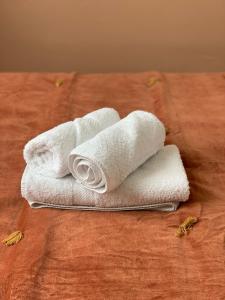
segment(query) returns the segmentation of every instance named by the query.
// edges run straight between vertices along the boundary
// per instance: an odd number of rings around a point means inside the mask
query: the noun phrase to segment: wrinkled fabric
[[[134,74],[92,74],[84,75],[60,73],[46,73],[0,74],[0,221],[0,240],[15,230],[21,230],[25,237],[16,245],[9,247],[0,245],[0,299],[139,299],[224,299],[225,257],[225,158],[224,140],[225,128],[225,73],[197,74],[169,74],[152,72]],[[104,106],[114,107],[122,117],[134,110],[145,110],[156,114],[165,124],[169,131],[166,143],[177,145],[181,151],[183,161],[190,181],[191,193],[190,200],[179,207],[178,211],[169,213],[146,211],[117,212],[69,211],[47,208],[33,211],[20,194],[20,181],[25,164],[21,153],[26,142],[38,134],[70,119],[78,117]],[[175,232],[178,225],[189,215],[198,217],[199,221],[188,236],[177,238]],[[156,77],[160,80],[150,88],[147,83],[151,77]],[[64,84],[57,89],[55,79],[64,79]]]

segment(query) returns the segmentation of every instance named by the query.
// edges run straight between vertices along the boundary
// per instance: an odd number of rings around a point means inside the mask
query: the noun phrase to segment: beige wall
[[[0,0],[0,71],[68,71],[93,72],[138,71],[153,69],[168,71],[225,71],[225,0],[38,0]]]

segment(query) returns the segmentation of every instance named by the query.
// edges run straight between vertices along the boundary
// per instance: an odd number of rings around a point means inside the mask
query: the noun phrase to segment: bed
[[[0,73],[0,80],[0,221],[0,236],[1,240],[13,231],[21,230],[25,237],[17,244],[10,247],[0,245],[0,299],[139,299],[225,299],[225,73],[182,74],[153,72],[110,74],[79,74],[75,73]],[[20,193],[20,181],[25,165],[22,155],[24,144],[34,136],[58,124],[104,106],[113,107],[118,110],[122,117],[136,109],[146,110],[155,113],[165,124],[168,130],[166,144],[175,144],[179,147],[190,183],[191,193],[189,201],[181,205],[176,212],[137,211],[121,212],[69,211],[53,209],[31,209]],[[179,238],[175,236],[176,228],[188,216],[198,217],[199,221],[189,235]]]

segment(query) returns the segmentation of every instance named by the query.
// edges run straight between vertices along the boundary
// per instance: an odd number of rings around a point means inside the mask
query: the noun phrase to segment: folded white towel
[[[36,172],[45,176],[56,177],[54,178],[62,177],[69,173],[68,166],[68,156],[73,148],[93,137],[102,130],[112,125],[120,120],[118,112],[111,108],[103,108],[85,115],[83,118],[77,118],[73,121],[66,122],[39,135],[26,144],[24,150],[24,158],[28,165]]]
[[[88,189],[101,193],[109,192],[115,189],[123,182],[125,178],[135,170],[159,150],[163,147],[165,139],[165,129],[163,125],[156,116],[150,113],[142,111],[136,111],[131,113],[125,118],[108,128],[102,131],[93,138],[72,150],[69,159],[69,169],[76,180]]]
[[[106,210],[124,210],[151,209],[171,211],[176,209],[179,203],[188,199],[189,195],[189,186],[187,178],[180,156],[178,148],[174,145],[166,146],[146,162],[134,172],[128,176],[126,180],[115,190],[109,193],[101,194],[88,190],[81,185],[77,183],[71,175],[65,177],[60,179],[51,178],[47,178],[35,173],[27,166],[25,170],[22,179],[21,186],[22,196],[27,199],[31,207],[35,208],[44,207],[51,207],[69,209]]]

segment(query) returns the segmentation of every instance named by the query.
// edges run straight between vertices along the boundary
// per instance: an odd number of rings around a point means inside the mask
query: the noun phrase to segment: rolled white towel
[[[47,178],[34,172],[27,166],[22,177],[21,188],[22,196],[27,199],[28,203],[32,208],[51,207],[65,209],[103,210],[126,210],[149,209],[171,211],[177,208],[179,203],[187,200],[189,196],[189,186],[187,178],[181,159],[178,148],[174,145],[170,145],[162,148],[158,153],[148,160],[134,172],[128,176],[124,182],[116,189],[110,193],[100,194],[85,188],[80,184],[75,181],[71,174],[60,179],[52,178]]]
[[[101,132],[93,138],[72,150],[69,156],[68,166],[70,171],[76,180],[87,188],[94,191],[101,193],[114,190],[123,182],[125,178],[159,150],[163,147],[165,139],[165,128],[158,118],[149,112],[140,111],[136,111],[131,113],[125,118]]]
[[[65,176],[69,173],[68,164],[68,156],[72,149],[93,137],[102,130],[114,124],[120,120],[118,112],[111,108],[104,108],[97,110],[90,113],[81,118],[77,118],[73,121],[66,122],[47,131],[30,140],[25,146],[23,154],[24,154],[24,158],[29,167],[33,169],[37,173],[41,174],[45,176],[57,178]]]

